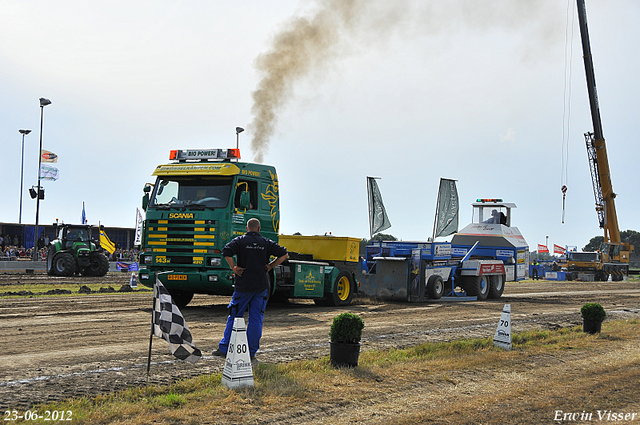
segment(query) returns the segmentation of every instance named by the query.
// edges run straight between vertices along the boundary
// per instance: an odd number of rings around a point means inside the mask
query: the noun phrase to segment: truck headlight
[[[144,264],[147,265],[151,265],[153,260],[153,257],[151,256],[145,256],[144,259]]]
[[[221,264],[221,258],[217,257],[214,257],[210,258],[210,266],[217,267],[219,267]]]
[[[218,282],[218,276],[216,275],[209,275],[208,277],[208,281],[211,282]]]

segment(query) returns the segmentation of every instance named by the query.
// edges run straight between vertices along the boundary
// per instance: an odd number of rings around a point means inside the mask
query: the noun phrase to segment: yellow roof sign
[[[235,164],[225,163],[195,163],[193,164],[185,163],[183,164],[167,164],[157,166],[152,175],[157,176],[188,175],[236,175],[240,173],[240,169]]]

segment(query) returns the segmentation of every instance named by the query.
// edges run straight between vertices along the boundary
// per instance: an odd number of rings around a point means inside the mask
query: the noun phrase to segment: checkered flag
[[[202,355],[201,351],[194,346],[192,337],[187,325],[179,309],[174,303],[170,294],[156,276],[156,283],[154,287],[154,299],[152,323],[153,323],[153,334],[165,340],[169,343],[170,350],[173,355],[179,359],[194,363],[200,359]]]

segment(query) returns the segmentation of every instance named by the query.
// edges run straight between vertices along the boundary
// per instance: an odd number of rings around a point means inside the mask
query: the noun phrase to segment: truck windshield
[[[598,259],[598,253],[594,252],[569,252],[568,255],[568,259],[572,261],[593,262],[597,261]]]
[[[177,208],[189,206],[208,208],[226,208],[228,204],[233,181],[233,177],[207,176],[164,176],[158,178],[149,205],[152,208]]]

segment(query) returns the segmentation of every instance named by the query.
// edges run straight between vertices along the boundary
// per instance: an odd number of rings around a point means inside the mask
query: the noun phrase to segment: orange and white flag
[[[58,156],[54,153],[43,149],[41,149],[41,162],[52,163],[57,163]]]

